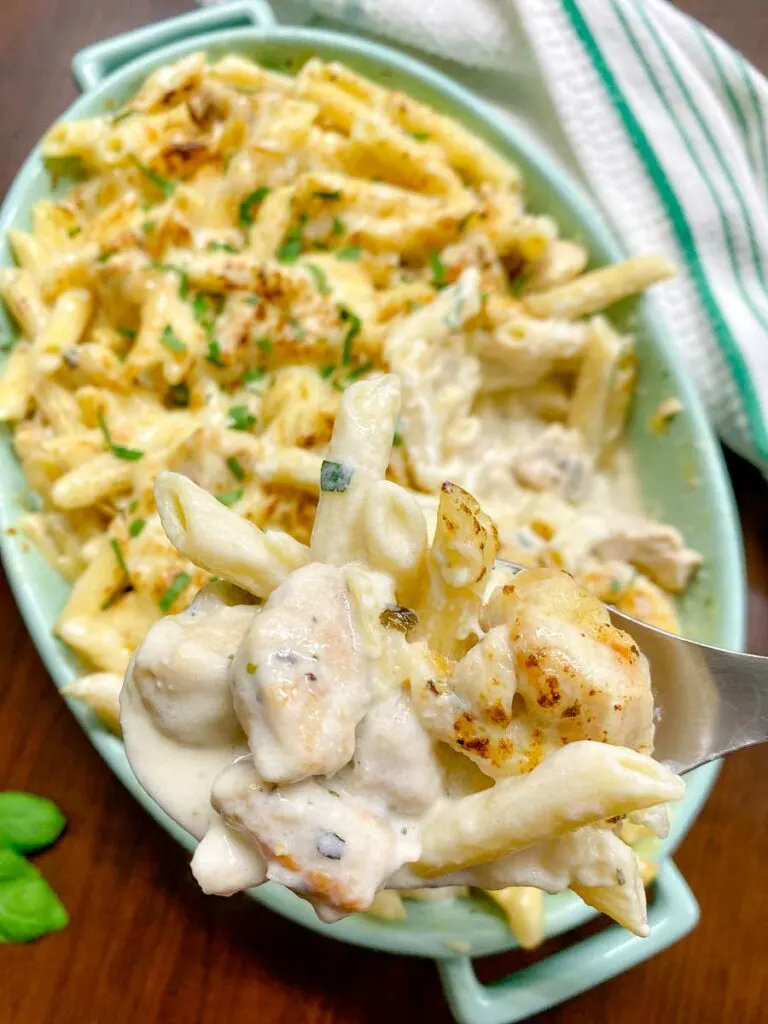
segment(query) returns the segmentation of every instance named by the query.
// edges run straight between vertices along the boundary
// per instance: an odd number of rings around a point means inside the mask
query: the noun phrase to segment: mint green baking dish
[[[597,264],[621,258],[621,248],[580,188],[506,119],[438,72],[375,42],[325,31],[277,26],[264,0],[239,1],[186,14],[92,45],[73,58],[73,73],[84,94],[63,116],[68,120],[97,115],[124,101],[152,69],[201,48],[215,57],[235,51],[292,72],[311,56],[342,60],[384,85],[399,88],[453,115],[518,163],[524,172],[531,207],[555,216],[564,232],[587,243]],[[453,1013],[464,1024],[497,1024],[520,1021],[587,989],[649,957],[687,933],[698,920],[698,905],[669,856],[690,826],[715,781],[720,766],[713,763],[689,774],[687,796],[677,810],[672,831],[662,848],[663,861],[650,914],[651,936],[643,941],[613,926],[489,987],[478,982],[470,958],[501,952],[516,946],[499,912],[484,898],[450,900],[440,904],[410,904],[407,922],[383,922],[361,914],[329,927],[319,922],[310,907],[286,890],[269,884],[253,892],[254,897],[275,911],[329,937],[389,952],[434,957]],[[631,316],[637,338],[642,377],[629,432],[649,510],[684,530],[690,543],[705,554],[707,565],[681,605],[686,633],[719,645],[740,648],[744,640],[745,600],[743,561],[737,515],[721,454],[687,374],[665,342],[665,330],[644,301],[616,314],[624,322]],[[77,670],[73,655],[51,636],[51,627],[67,596],[67,584],[35,553],[8,532],[24,509],[26,484],[6,433],[0,443],[0,544],[6,571],[33,639],[59,689]],[[100,753],[130,791],[171,834],[189,848],[193,841],[156,806],[135,781],[119,741],[104,731],[89,713],[74,702],[70,707]],[[28,227],[31,204],[67,186],[53,188],[36,149],[21,170],[0,212],[0,236],[11,226]],[[580,925],[594,915],[573,894],[546,897],[546,935],[557,935]],[[650,414],[661,399],[673,393],[681,397],[686,408],[663,440],[645,429]],[[5,241],[1,242],[0,265],[13,262]]]

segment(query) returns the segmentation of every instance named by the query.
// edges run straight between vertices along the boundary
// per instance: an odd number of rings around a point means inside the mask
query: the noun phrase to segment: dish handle
[[[276,19],[266,0],[231,0],[231,2],[206,7],[142,27],[91,45],[78,52],[72,60],[73,75],[82,92],[95,87],[107,76],[132,60],[149,52],[179,40],[222,29],[253,25],[265,27],[275,24]]]
[[[562,1002],[653,956],[692,930],[699,918],[698,905],[689,887],[672,861],[667,859],[662,865],[655,886],[655,899],[649,910],[650,935],[646,938],[638,938],[615,925],[487,986],[479,981],[468,956],[438,960],[438,969],[445,994],[458,1024],[515,1024]]]

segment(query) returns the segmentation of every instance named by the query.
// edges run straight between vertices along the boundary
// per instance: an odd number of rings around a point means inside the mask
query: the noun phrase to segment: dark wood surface
[[[245,899],[222,900],[201,896],[188,871],[186,855],[136,804],[101,761],[53,689],[24,628],[4,580],[0,584],[0,787],[36,791],[57,800],[70,819],[69,829],[59,844],[39,858],[40,865],[72,914],[69,929],[27,947],[0,946],[0,1024],[241,1024],[381,1024],[394,1018],[402,1024],[450,1021],[432,963],[358,950],[311,935]],[[768,745],[735,756],[726,764],[716,791],[676,858],[701,903],[702,921],[694,933],[650,962],[542,1016],[538,1021],[601,1024],[687,1024],[768,1022],[768,889],[764,864],[768,846]],[[183,0],[0,0],[0,192],[7,186],[34,141],[76,95],[67,70],[71,54],[89,42],[184,9]],[[736,458],[729,461],[746,540],[750,590],[749,650],[768,655],[768,489],[758,473]],[[764,0],[687,0],[681,5],[741,48],[754,63],[768,70],[768,6]],[[498,975],[521,962],[512,953],[483,969]]]

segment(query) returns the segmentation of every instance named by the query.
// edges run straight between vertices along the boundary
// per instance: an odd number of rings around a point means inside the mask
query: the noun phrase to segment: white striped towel
[[[768,83],[745,59],[712,33],[661,0],[275,0],[280,20],[331,24],[356,33],[379,34],[430,53],[432,59],[498,105],[503,105],[584,179],[630,253],[660,253],[669,257],[682,272],[651,299],[665,318],[669,337],[684,355],[722,440],[768,471]]]

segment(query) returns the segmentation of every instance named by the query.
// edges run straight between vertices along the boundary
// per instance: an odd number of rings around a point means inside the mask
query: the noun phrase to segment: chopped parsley
[[[119,334],[128,340],[131,341],[135,340],[137,333],[135,330],[124,327],[118,326],[116,329]]]
[[[326,295],[330,294],[332,290],[325,273],[321,267],[314,264],[307,264],[306,268],[314,279],[318,292],[322,295]]]
[[[168,395],[172,404],[177,407],[184,408],[189,407],[190,395],[189,388],[187,384],[183,382],[170,386]]]
[[[219,367],[222,367],[226,366],[226,362],[222,358],[222,353],[218,342],[212,339],[209,343],[205,359],[209,362]]]
[[[252,294],[245,301],[249,304],[255,306],[259,306],[262,302],[262,297],[256,294]]]
[[[252,192],[240,203],[239,210],[239,221],[242,227],[249,227],[253,222],[253,207],[261,203],[271,190],[265,186],[261,186]]]
[[[161,343],[172,352],[177,353],[183,353],[187,351],[187,346],[182,340],[178,338],[170,324],[166,324],[161,335]]]
[[[302,323],[294,317],[289,317],[288,322],[292,329],[298,340],[302,341],[305,339],[306,333]]]
[[[257,666],[251,662],[247,662],[246,669],[247,673],[252,675],[256,674],[257,670]]]
[[[189,573],[182,571],[177,574],[169,586],[162,595],[159,601],[159,607],[165,614],[169,611],[177,599],[184,591],[191,581],[191,577]]]
[[[118,541],[116,538],[110,538],[110,545],[112,548],[119,566],[125,575],[129,575],[127,567]]]
[[[527,275],[520,273],[509,283],[509,294],[514,297],[519,297],[525,289],[527,282]]]
[[[432,283],[435,288],[440,289],[446,287],[448,283],[446,279],[444,266],[440,254],[434,250],[430,255],[429,259],[432,272]]]
[[[133,514],[138,508],[139,504],[138,499],[134,499],[128,504],[127,510],[129,514]]]
[[[422,142],[427,141],[430,137],[430,133],[426,131],[412,131],[407,133],[416,140]]]
[[[260,367],[255,367],[245,372],[241,379],[241,384],[246,385],[262,380],[265,376],[267,371]]]
[[[308,218],[306,214],[301,214],[297,223],[287,234],[285,240],[278,250],[277,255],[277,259],[281,262],[289,264],[296,262],[302,251],[302,235],[305,224]]]
[[[82,228],[78,226],[73,226],[75,227],[70,228],[67,233],[69,238],[74,238],[78,236],[82,232]]]
[[[245,478],[245,471],[236,456],[227,457],[226,464],[238,481],[243,481]]]
[[[350,245],[337,250],[335,254],[337,259],[343,261],[355,261],[359,259],[362,251],[359,246]]]
[[[321,491],[330,492],[345,492],[354,474],[354,469],[341,463],[327,460],[323,460],[321,465],[320,482]]]
[[[228,243],[224,243],[217,241],[210,241],[207,246],[208,251],[214,252],[218,251],[222,251],[234,254],[238,254],[238,250],[235,247]]]
[[[150,234],[154,232],[156,226],[156,222],[151,220],[145,220],[142,225],[142,229],[145,234]]]
[[[346,374],[344,379],[346,384],[351,383],[363,376],[371,370],[372,370],[375,364],[369,360],[352,369]]]
[[[218,501],[228,507],[234,504],[242,498],[244,491],[243,487],[224,492],[216,496]]]
[[[166,197],[170,197],[173,193],[175,189],[175,184],[167,179],[162,177],[150,168],[142,164],[133,156],[130,156],[131,161],[137,168],[145,178],[161,190]]]
[[[332,234],[335,236],[339,236],[343,235],[345,231],[345,227],[343,221],[339,217],[335,216],[332,222]]]
[[[313,196],[318,199],[329,201],[337,201],[341,199],[342,195],[341,191],[337,190],[326,191],[321,190],[313,192]]]
[[[116,457],[128,461],[137,461],[143,457],[144,452],[139,450],[130,448],[115,444],[112,440],[104,415],[103,410],[99,409],[97,416],[98,425],[112,454]]]
[[[273,344],[270,339],[264,338],[256,340],[256,344],[259,349],[266,354],[268,354],[273,350]]]
[[[392,446],[395,448],[401,447],[404,443],[404,438],[401,433],[396,431],[393,437]]]
[[[340,305],[338,308],[341,320],[349,323],[343,344],[342,359],[342,364],[346,366],[350,366],[352,359],[352,348],[354,340],[361,331],[361,321],[356,314],[346,307]]]
[[[99,254],[97,258],[97,263],[104,263],[114,255],[117,253],[117,249],[113,248],[104,251]]]
[[[185,270],[175,265],[166,263],[154,262],[152,265],[154,269],[177,274],[179,278],[179,296],[183,299],[187,298],[190,288],[189,277]]]
[[[290,264],[296,262],[301,254],[301,239],[298,237],[294,237],[287,240],[279,247],[277,254],[277,258],[281,263]]]
[[[328,364],[318,368],[318,372],[322,379],[326,379],[330,378],[333,374],[336,368],[335,364]]]
[[[129,535],[134,538],[140,535],[146,524],[146,520],[142,518],[137,518],[130,523],[128,527]]]
[[[242,431],[250,430],[256,424],[256,417],[252,415],[246,405],[231,406],[228,412],[230,423],[227,425],[232,429]]]

